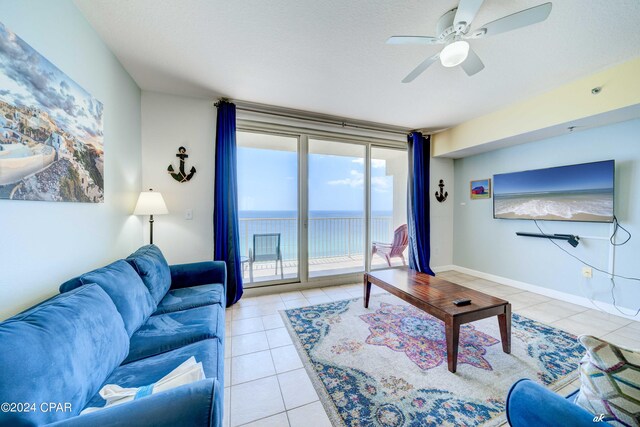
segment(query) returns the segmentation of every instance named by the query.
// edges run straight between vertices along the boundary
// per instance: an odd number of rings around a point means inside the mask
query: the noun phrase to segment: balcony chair
[[[284,278],[282,257],[280,245],[281,235],[280,233],[271,233],[267,234],[253,234],[253,248],[249,248],[249,260],[250,282],[253,282],[253,265],[255,262],[268,261],[275,261],[275,273],[277,276],[278,265],[278,261],[280,262],[281,278],[282,280]]]
[[[396,257],[401,258],[403,265],[406,265],[405,259],[403,253],[408,245],[408,228],[407,224],[403,224],[394,231],[394,236],[393,243],[372,242],[372,256],[377,253],[377,254],[385,259],[390,268],[391,266],[391,258]]]

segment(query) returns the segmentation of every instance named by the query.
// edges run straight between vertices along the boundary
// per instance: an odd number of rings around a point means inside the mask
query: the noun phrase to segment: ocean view
[[[598,190],[587,190],[531,193],[525,194],[494,194],[495,218],[517,219],[524,218],[531,218],[547,220],[563,220],[596,221],[610,222],[613,218],[613,189]]]
[[[364,255],[365,237],[365,220],[363,211],[310,211],[308,229],[309,258],[318,258],[357,255]],[[253,234],[280,233],[281,237],[281,248],[284,260],[296,260],[298,256],[298,211],[239,211],[239,217],[241,256],[248,256],[249,248],[253,247]],[[374,211],[372,215],[372,240],[387,242],[392,241],[393,229],[392,211]]]

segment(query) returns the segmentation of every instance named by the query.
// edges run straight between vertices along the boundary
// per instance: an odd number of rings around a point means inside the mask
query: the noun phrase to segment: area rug
[[[286,310],[282,312],[283,319],[324,406],[334,426],[362,427],[367,426],[393,427],[442,426],[494,426],[505,422],[505,400],[510,386],[520,378],[531,378],[553,390],[566,385],[577,377],[576,369],[584,351],[574,335],[515,314],[512,319],[512,354],[502,352],[497,317],[486,319],[461,326],[457,372],[453,374],[447,370],[446,346],[443,322],[389,294],[372,295],[369,308],[365,309],[361,298]]]

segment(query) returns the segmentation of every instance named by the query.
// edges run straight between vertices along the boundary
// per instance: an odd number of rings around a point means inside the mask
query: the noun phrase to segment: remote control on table
[[[463,306],[471,304],[471,299],[455,299],[457,300],[453,300],[453,304],[457,306]]]

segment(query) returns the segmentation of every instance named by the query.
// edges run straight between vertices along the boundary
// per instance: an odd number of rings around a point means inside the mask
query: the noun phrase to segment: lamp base
[[[153,215],[150,215],[149,224],[150,222],[150,244],[153,244],[153,226],[154,222]]]

